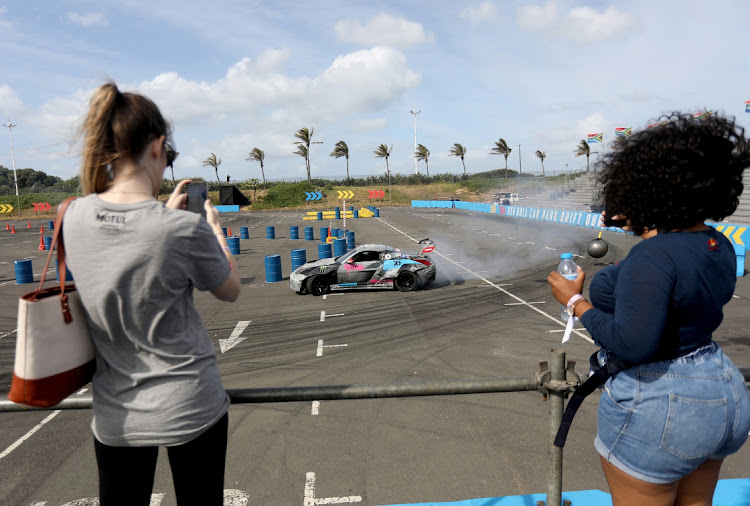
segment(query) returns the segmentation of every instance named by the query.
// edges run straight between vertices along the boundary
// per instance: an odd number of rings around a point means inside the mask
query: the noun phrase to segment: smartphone
[[[190,211],[201,214],[205,219],[206,213],[204,205],[207,198],[207,182],[199,182],[191,183],[193,182],[186,184],[187,200],[187,209]]]

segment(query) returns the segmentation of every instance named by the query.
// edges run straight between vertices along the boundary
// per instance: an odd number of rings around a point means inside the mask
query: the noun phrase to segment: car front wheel
[[[318,296],[325,294],[329,291],[329,282],[327,278],[318,274],[307,279],[306,284],[307,292],[312,294]]]
[[[397,276],[396,281],[396,288],[403,292],[413,291],[417,289],[419,284],[419,279],[416,274],[410,271],[403,271]]]

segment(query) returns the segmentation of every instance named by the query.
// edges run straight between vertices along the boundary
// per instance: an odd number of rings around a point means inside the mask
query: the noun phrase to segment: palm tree
[[[428,161],[430,152],[423,144],[419,144],[415,152],[415,158],[419,161],[425,161],[426,165],[426,174],[429,178],[429,166]]]
[[[499,155],[503,155],[505,159],[505,170],[508,171],[507,164],[508,158],[512,150],[507,144],[503,138],[499,138],[499,140],[495,142],[495,147],[491,150],[490,154]]]
[[[544,166],[543,162],[547,155],[542,151],[541,150],[537,150],[535,153],[536,156],[540,159],[542,167],[543,175],[543,177],[547,177],[545,175]]]
[[[258,148],[253,148],[250,152],[246,160],[251,161],[259,161],[262,174],[263,182],[264,183],[266,182],[264,172],[264,156],[265,156],[264,152]]]
[[[167,145],[167,163],[171,170],[171,174],[173,182],[175,182],[173,165],[175,160],[180,153],[176,151],[171,146]]]
[[[217,159],[216,154],[212,153],[205,161],[204,159],[202,166],[205,167],[209,166],[214,167],[216,174],[217,180],[220,184],[221,182],[218,175],[218,168],[222,161],[221,159]]]
[[[462,162],[464,171],[464,175],[466,175],[466,170],[464,161],[464,157],[467,152],[467,149],[459,143],[454,143],[454,144],[450,151],[450,156],[455,156],[460,158]]]
[[[388,159],[393,146],[389,148],[384,144],[382,144],[373,152],[376,158],[385,158],[386,162],[388,178],[389,178],[389,202],[391,199],[390,171],[389,168]]]
[[[256,178],[252,178],[247,182],[249,183],[249,187],[253,190],[253,201],[257,201],[256,196],[257,190],[260,184],[259,180]]]
[[[306,167],[308,183],[311,183],[310,163],[309,156],[311,144],[322,144],[322,142],[314,142],[311,140],[314,132],[313,128],[308,129],[307,127],[303,127],[294,134],[295,138],[301,139],[293,143],[298,146],[298,150],[294,152],[294,153],[304,157],[306,162]],[[299,149],[302,147],[306,148],[303,150]]]
[[[587,172],[589,172],[589,158],[591,154],[594,154],[598,152],[591,152],[588,142],[585,140],[581,140],[577,146],[576,150],[573,153],[576,157],[585,155],[587,160]]]
[[[336,143],[334,148],[332,152],[328,155],[336,158],[345,157],[346,161],[346,167],[347,179],[349,179],[349,168],[348,164],[349,154],[349,149],[346,143],[342,139]]]

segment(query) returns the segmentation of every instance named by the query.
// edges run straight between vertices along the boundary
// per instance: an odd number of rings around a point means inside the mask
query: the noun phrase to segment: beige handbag
[[[62,203],[58,212],[53,238],[38,290],[21,296],[19,301],[17,338],[14,369],[11,387],[8,397],[13,402],[42,407],[53,406],[89,382],[95,370],[94,347],[89,334],[83,309],[74,284],[65,285],[66,267],[62,231],[64,214],[69,204],[76,197],[70,197]],[[62,282],[59,286],[43,289],[44,280],[57,244],[58,275]]]

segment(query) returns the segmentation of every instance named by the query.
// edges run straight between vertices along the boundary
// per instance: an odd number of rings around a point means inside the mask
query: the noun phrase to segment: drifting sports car
[[[410,253],[385,245],[364,244],[336,258],[327,258],[309,261],[293,271],[290,277],[290,287],[299,294],[310,293],[317,296],[324,294],[331,290],[338,290],[395,288],[401,291],[412,291],[425,286],[434,281],[436,273],[436,268],[431,258],[426,254],[434,250],[434,244],[428,238],[419,242],[421,249],[420,253]]]

